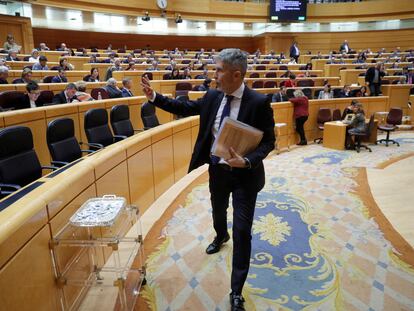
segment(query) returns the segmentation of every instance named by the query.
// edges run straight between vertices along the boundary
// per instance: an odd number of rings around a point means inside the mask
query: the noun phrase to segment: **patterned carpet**
[[[378,223],[370,215],[370,202],[363,199],[364,195],[359,187],[360,173],[366,167],[374,167],[385,162],[414,152],[414,133],[401,133],[396,136],[402,147],[373,146],[373,152],[343,152],[326,149],[319,145],[312,145],[270,157],[265,163],[267,178],[266,186],[259,195],[254,219],[251,264],[248,279],[244,289],[247,310],[414,310],[414,268],[403,260],[391,241],[387,240]],[[161,311],[184,310],[229,310],[228,296],[230,285],[229,279],[231,266],[232,243],[231,239],[219,253],[209,256],[205,254],[205,249],[214,236],[212,226],[208,187],[206,182],[192,188],[185,201],[180,206],[171,206],[175,211],[163,229],[150,234],[157,234],[158,246],[148,257],[148,283],[143,293],[149,309]],[[229,229],[231,225],[232,208],[229,208]],[[410,247],[408,257],[414,254]]]

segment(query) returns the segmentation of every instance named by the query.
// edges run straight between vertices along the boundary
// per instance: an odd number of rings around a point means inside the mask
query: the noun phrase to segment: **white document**
[[[229,152],[231,146],[239,155],[244,156],[249,153],[256,149],[261,140],[263,136],[263,131],[257,129],[249,125],[239,121],[226,117],[223,121],[216,138],[212,147],[212,154],[221,158],[226,159],[232,158]]]

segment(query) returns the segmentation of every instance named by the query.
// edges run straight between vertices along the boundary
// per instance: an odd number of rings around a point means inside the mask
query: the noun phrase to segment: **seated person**
[[[325,84],[324,87],[324,88],[319,94],[318,99],[332,99],[333,97],[333,91],[331,90],[331,86],[329,84]]]
[[[86,85],[85,81],[80,80],[75,83],[77,90],[77,91],[75,94],[76,97],[78,101],[82,102],[85,101],[89,101],[93,100],[92,96],[86,92]]]
[[[88,63],[99,63],[99,61],[97,59],[96,55],[94,54],[90,56]]]
[[[279,92],[273,94],[272,97],[272,102],[279,102],[288,101],[288,97],[286,91],[287,91],[286,86],[281,86]]]
[[[197,91],[208,91],[210,89],[210,85],[212,81],[210,78],[206,78],[203,82],[203,84],[198,86],[197,89]]]
[[[208,70],[206,67],[203,71],[203,73],[195,76],[195,79],[207,79],[208,77]]]
[[[289,70],[288,70],[279,77],[283,78],[287,78],[293,73]]]
[[[363,110],[362,108],[362,104],[358,102],[357,102],[352,106],[353,112],[355,115],[352,119],[351,121],[342,121],[346,124],[350,124],[348,126],[352,128],[347,131],[347,134],[351,134],[346,136],[346,149],[353,149],[353,147],[354,143],[350,139],[350,135],[365,133],[366,131],[365,115]]]
[[[74,101],[77,101],[76,93],[77,91],[76,85],[73,83],[68,83],[68,84],[65,89],[65,90],[53,96],[53,104],[59,104],[70,103]]]
[[[304,70],[308,71],[306,70],[312,70],[313,66],[312,68],[312,63],[307,63],[305,66]]]
[[[346,116],[350,114],[353,114],[354,113],[353,109],[354,105],[355,105],[359,102],[356,100],[352,100],[351,104],[347,107],[345,108],[341,117],[342,120],[345,120]]]
[[[29,59],[29,62],[33,62],[37,63],[39,60],[40,55],[38,50],[37,49],[33,49],[31,53],[31,55]]]
[[[135,62],[133,58],[133,54],[132,56],[131,54],[127,56],[123,61],[123,63],[128,64],[130,64],[132,62],[136,63]]]
[[[97,68],[93,67],[92,69],[91,67],[90,75],[87,82],[99,82],[99,72]]]
[[[339,98],[350,97],[351,93],[351,87],[348,85],[344,85],[343,89],[339,92]]]
[[[39,51],[48,51],[50,50],[46,45],[45,43],[40,43],[39,46]]]
[[[125,71],[133,71],[137,70],[135,68],[136,63],[134,62],[135,61],[131,62],[127,65],[129,66],[125,68]]]
[[[121,71],[124,69],[121,66],[121,61],[118,57],[116,60],[115,58],[114,65],[110,67],[109,67],[106,73],[105,81],[106,80],[112,78],[112,73],[115,71]]]
[[[32,66],[32,70],[49,70],[48,66],[47,65],[47,60],[46,56],[42,56],[44,55],[40,56],[38,62],[37,62]]]
[[[23,69],[21,78],[17,79],[13,81],[13,84],[18,84],[22,83],[26,84],[32,81],[32,70],[28,68],[24,68],[26,69]]]
[[[287,87],[296,87],[296,80],[295,82],[296,76],[293,74],[292,73],[289,77],[289,80],[285,80],[284,86]]]
[[[0,84],[8,84],[7,77],[8,79],[9,73],[8,75],[9,69],[5,66],[0,66]]]
[[[69,50],[66,45],[65,43],[61,43],[60,47],[59,47],[55,50],[60,51],[69,51]]]
[[[122,91],[122,97],[130,97],[135,96],[132,93],[131,89],[132,87],[132,80],[129,78],[124,78],[122,81],[123,86]]]
[[[32,81],[26,84],[26,93],[22,98],[21,103],[20,101],[19,106],[14,109],[18,109],[35,108],[39,106],[39,105],[35,104],[41,92],[39,86],[36,81]]]
[[[170,74],[168,79],[171,80],[177,80],[182,78],[179,72],[179,69],[178,68],[174,68],[176,69],[172,70],[171,74]]]
[[[176,63],[175,61],[171,61],[170,64],[171,65],[166,66],[165,70],[169,70],[174,71],[172,70],[176,69]]]
[[[58,70],[58,74],[52,78],[51,83],[66,83],[68,82],[66,76],[66,72],[61,66]]]
[[[21,47],[16,43],[13,35],[12,34],[8,34],[6,38],[6,41],[3,46],[3,49],[7,51],[12,51],[10,50],[16,51],[16,53],[20,51]]]
[[[17,57],[17,51],[15,50],[9,50],[8,52],[8,56],[6,57],[6,61],[20,61],[22,60]]]
[[[107,92],[109,96],[109,98],[121,98],[122,96],[122,91],[117,87],[117,83],[116,79],[112,78],[110,78],[109,80],[108,78],[107,84],[104,88]]]
[[[59,61],[59,66],[65,70],[66,71],[75,69],[74,68],[74,66],[68,63],[68,62],[67,58],[61,58]]]
[[[181,79],[192,79],[191,75],[190,74],[190,69],[187,67],[185,67],[183,71],[183,73],[181,77]]]
[[[155,60],[153,60],[151,66],[146,69],[148,71],[159,71],[160,69],[158,67],[158,62]]]

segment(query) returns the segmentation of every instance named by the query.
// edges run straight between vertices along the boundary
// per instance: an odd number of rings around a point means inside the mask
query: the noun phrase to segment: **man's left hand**
[[[245,168],[246,166],[246,162],[244,158],[240,155],[236,153],[234,149],[231,147],[230,146],[229,152],[231,156],[231,158],[224,160],[227,162],[229,166],[237,168]]]

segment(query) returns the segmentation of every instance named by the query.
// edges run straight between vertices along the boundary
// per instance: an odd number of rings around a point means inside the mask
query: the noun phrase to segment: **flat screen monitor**
[[[307,0],[270,0],[270,21],[275,22],[286,22],[301,21],[305,21],[306,19]]]

